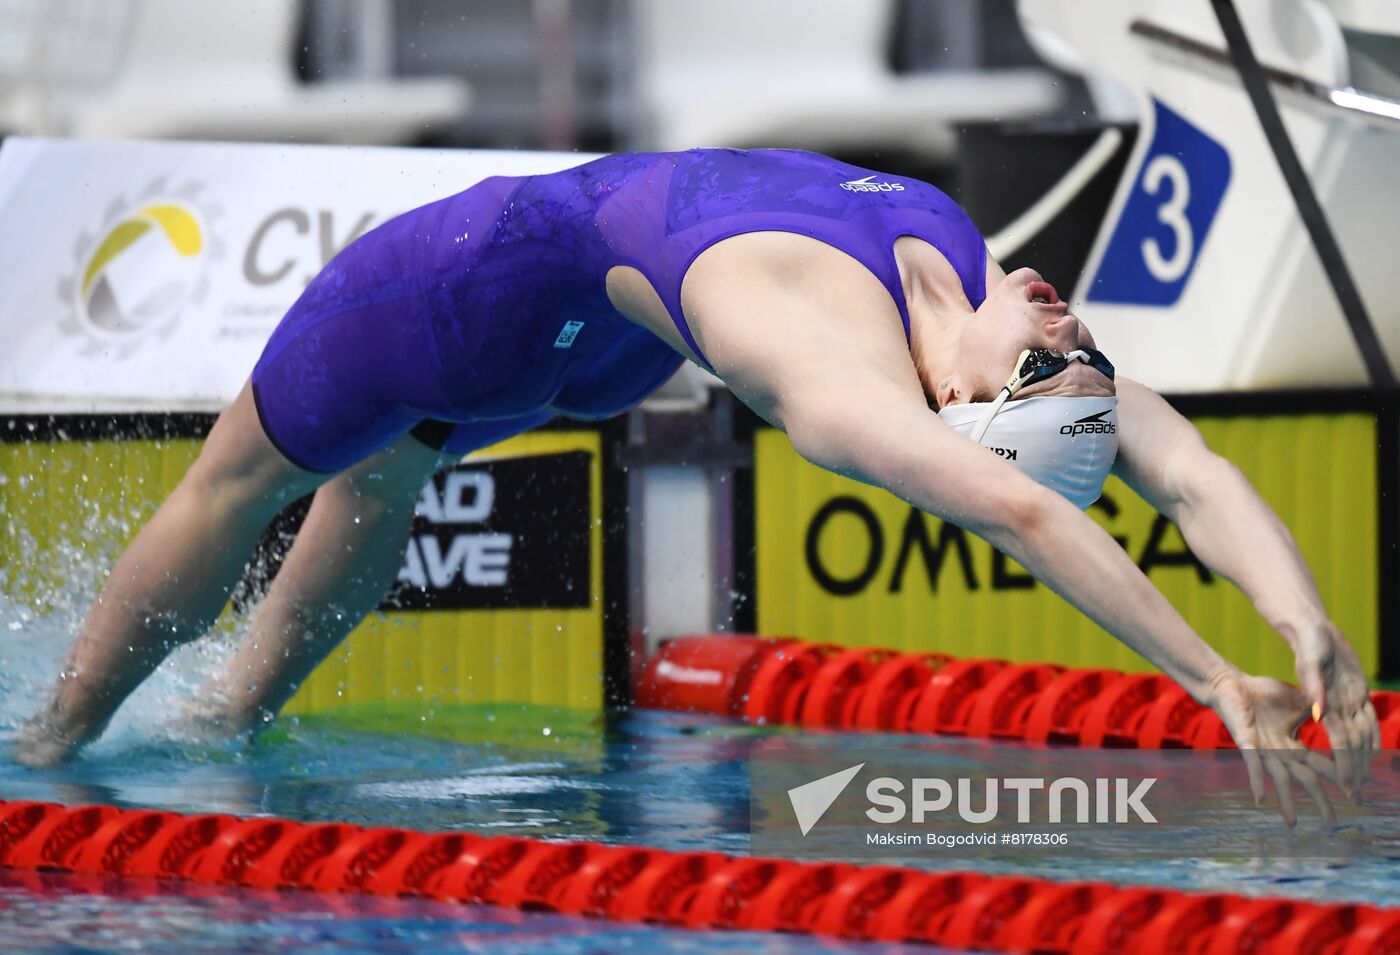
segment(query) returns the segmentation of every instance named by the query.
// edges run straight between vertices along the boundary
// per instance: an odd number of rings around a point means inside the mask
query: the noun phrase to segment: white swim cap
[[[1011,402],[983,402],[949,405],[940,411],[938,416],[960,433],[979,438],[979,442],[1041,484],[1057,492],[1084,510],[1100,497],[1104,483],[1115,460],[1118,448],[1116,397],[1079,397],[1039,396]],[[977,435],[978,425],[990,413],[983,435]]]

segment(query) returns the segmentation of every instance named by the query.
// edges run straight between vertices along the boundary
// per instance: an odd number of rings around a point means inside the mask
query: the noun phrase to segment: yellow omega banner
[[[1149,665],[977,537],[918,511],[885,492],[825,472],[799,458],[783,434],[764,429],[755,436],[755,495],[757,562],[757,620],[759,632],[840,643],[1132,670],[1151,669]],[[1376,426],[1370,414],[1351,413],[1260,417],[1206,417],[1195,419],[1213,449],[1238,465],[1290,529],[1314,573],[1331,616],[1349,637],[1368,673],[1375,674],[1378,662],[1378,542]],[[1249,601],[1227,581],[1209,572],[1189,551],[1178,529],[1115,478],[1089,515],[1123,544],[1129,555],[1203,637],[1246,671],[1294,680],[1291,651],[1258,617]],[[1063,560],[1075,560],[1074,540],[1063,542]]]
[[[288,714],[358,713],[365,728],[414,728],[429,733],[478,728],[468,710],[476,704],[492,704],[489,721],[497,724],[503,703],[566,711],[585,723],[602,712],[602,590],[600,437],[596,431],[542,431],[518,436],[468,458],[460,479],[425,488],[426,529],[415,537],[400,578],[405,587],[416,587],[399,605],[417,608],[374,613],[316,670],[285,709]],[[59,426],[38,437],[25,437],[22,423],[8,430],[0,441],[0,593],[46,616],[75,626],[103,573],[193,461],[202,442],[196,438],[73,440]],[[510,501],[510,482],[529,483],[530,461],[564,460],[570,485],[568,508],[584,512],[559,515],[548,509],[503,528],[491,521]],[[566,599],[558,599],[559,580],[531,581],[521,558],[564,545],[586,551],[569,556]],[[509,578],[516,590],[485,602],[473,595]],[[499,462],[490,494],[482,489],[493,472],[469,466],[486,458]],[[554,531],[563,515],[579,530],[562,543]],[[240,625],[228,614],[218,627],[228,638]]]

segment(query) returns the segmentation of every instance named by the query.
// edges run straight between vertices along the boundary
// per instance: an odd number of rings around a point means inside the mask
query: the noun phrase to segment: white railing
[[[102,88],[120,74],[129,43],[134,14],[134,0],[0,0],[0,130],[52,135],[63,132],[64,103],[76,95]]]

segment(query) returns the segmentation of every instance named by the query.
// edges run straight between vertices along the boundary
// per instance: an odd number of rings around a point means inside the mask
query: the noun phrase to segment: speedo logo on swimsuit
[[[570,320],[564,324],[554,342],[553,348],[566,349],[571,347],[585,323],[581,321]]]
[[[889,192],[904,191],[904,186],[897,182],[873,182],[876,176],[872,175],[862,179],[843,182],[841,188],[848,191],[857,192]]]
[[[1100,420],[1113,409],[1110,408],[1082,418],[1071,424],[1064,425],[1060,429],[1061,434],[1073,437],[1082,434],[1116,434],[1116,425],[1112,422],[1107,422]]]

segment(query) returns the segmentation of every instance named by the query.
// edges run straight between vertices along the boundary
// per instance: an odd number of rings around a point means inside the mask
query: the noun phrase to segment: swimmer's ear
[[[930,407],[937,412],[949,405],[968,400],[969,393],[964,382],[954,376],[943,380],[937,385],[931,398]]]
[[[937,384],[931,394],[926,395],[929,406],[932,410],[936,412],[940,410],[945,402],[945,395],[950,391],[950,382],[947,378]]]

